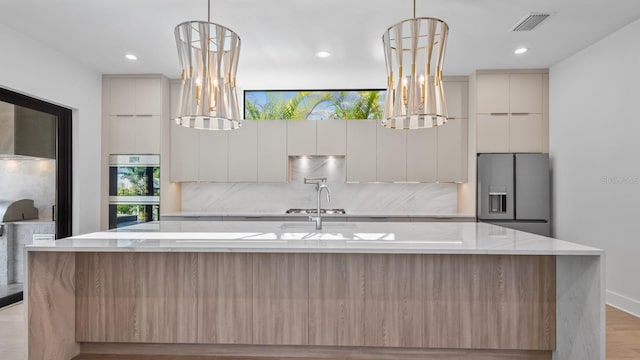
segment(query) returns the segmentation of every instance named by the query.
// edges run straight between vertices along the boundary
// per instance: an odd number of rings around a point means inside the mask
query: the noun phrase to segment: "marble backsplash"
[[[323,193],[323,208],[344,208],[349,215],[397,215],[450,214],[457,212],[457,184],[411,183],[345,183],[344,158],[338,157],[317,157],[313,158],[299,157],[290,159],[289,174],[289,183],[182,183],[182,212],[207,212],[221,214],[283,214],[289,208],[314,208],[316,204],[316,193],[314,185],[305,185],[303,181],[304,177],[327,177],[327,183],[331,192],[331,202],[327,204]]]
[[[33,199],[35,204],[39,211],[39,219],[52,219],[52,207],[55,203],[56,172],[55,165],[55,160],[48,159],[32,160],[15,160],[0,160],[0,199],[14,200],[23,199]]]

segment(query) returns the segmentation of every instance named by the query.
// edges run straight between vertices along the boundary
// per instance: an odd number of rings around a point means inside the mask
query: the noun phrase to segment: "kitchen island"
[[[115,232],[100,232],[28,246],[28,359],[71,359],[79,354],[228,356],[246,359],[277,358],[352,359],[604,359],[604,254],[601,250],[482,223],[325,223],[323,230],[315,231],[312,223],[290,222],[188,222],[172,221],[142,224]]]

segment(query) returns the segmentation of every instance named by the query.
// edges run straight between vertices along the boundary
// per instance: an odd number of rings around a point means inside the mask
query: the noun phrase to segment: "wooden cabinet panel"
[[[377,154],[376,159],[377,163],[376,168],[377,175],[376,177],[377,181],[382,182],[406,181],[407,165],[407,135],[408,131],[392,129],[379,126],[377,130]]]
[[[28,354],[28,359],[73,359],[81,352],[76,335],[78,330],[76,311],[77,300],[76,295],[77,284],[76,279],[76,259],[74,253],[56,252],[27,252],[28,280],[24,286],[28,286],[24,294],[29,299],[25,299],[28,304],[27,325],[28,331],[20,331],[9,328],[3,328],[15,333],[11,335],[23,342],[25,334]],[[12,357],[3,345],[2,354],[5,359]],[[25,356],[17,357],[25,360]],[[4,322],[3,327],[9,326]],[[3,341],[9,341],[5,337]]]
[[[346,155],[346,131],[347,120],[324,120],[322,121],[316,121],[317,131],[317,148],[316,155]]]
[[[316,155],[316,145],[317,135],[316,127],[317,121],[311,120],[289,120],[287,123],[287,155]]]
[[[264,121],[258,121],[258,168],[257,170],[259,182],[287,182],[288,161],[287,154],[287,120],[266,120]]]
[[[358,346],[364,345],[365,323],[364,291],[365,285],[364,275],[366,255],[356,254],[311,254],[309,268],[309,345],[325,345]]]
[[[372,182],[376,181],[376,159],[377,145],[376,132],[380,126],[378,120],[346,120],[347,124],[347,162],[346,166],[347,174],[347,181],[354,182]]]
[[[183,127],[176,124],[170,124],[171,132],[171,163],[170,178],[172,182],[193,182],[199,180],[199,162],[194,160],[194,154],[198,154],[199,150],[199,136],[200,132],[197,130]]]
[[[309,254],[254,254],[253,261],[253,343],[269,345],[308,345],[309,285]]]
[[[136,118],[132,116],[109,116],[109,154],[131,154],[135,153],[136,137],[135,127],[136,129]]]
[[[198,253],[198,274],[205,275],[197,277],[199,293],[196,303],[198,311],[198,331],[197,342],[213,344],[252,344],[252,279],[252,254]]]
[[[481,153],[502,152],[509,152],[509,117],[508,113],[503,115],[477,115],[477,152]]]
[[[134,119],[135,126],[133,129],[135,140],[134,153],[147,154],[159,154],[161,146],[161,129],[160,116],[136,116]]]
[[[150,253],[134,254],[112,253],[78,253],[76,257],[76,310],[77,314],[76,329],[76,340],[82,342],[195,342],[197,315],[195,306],[196,284],[194,276],[196,269],[195,254]]]
[[[503,113],[510,113],[509,100],[509,74],[505,73],[500,74],[477,74],[477,113],[480,114]]]
[[[510,143],[509,150],[511,152],[543,152],[544,148],[543,139],[545,135],[543,125],[543,114],[513,114],[510,116],[509,131],[509,139]]]
[[[437,127],[437,181],[442,182],[467,182],[467,149],[468,145],[467,126],[468,119],[458,118],[449,120],[444,126]]]
[[[461,118],[468,118],[468,82],[464,81],[447,81],[446,78],[443,82],[447,106],[447,111],[450,118],[460,119]]]
[[[197,143],[198,147],[196,152],[192,153],[190,157],[184,160],[195,163],[198,173],[198,181],[217,182],[226,182],[228,179],[228,141],[229,131],[214,131],[198,130],[190,129],[198,135]]]
[[[162,107],[161,80],[158,78],[139,78],[135,80],[135,115],[160,115],[162,111]]]
[[[438,157],[438,136],[439,128],[433,128],[412,130],[407,132],[407,176],[406,181],[431,182],[435,182],[437,179]],[[442,127],[448,127],[451,120]]]
[[[234,130],[229,132],[228,159],[229,163],[228,166],[229,172],[228,177],[230,182],[253,182],[257,181],[257,121],[245,121],[240,129]]]
[[[541,114],[543,111],[543,75],[540,73],[536,74],[510,74],[510,97],[510,113],[530,113]]]
[[[548,256],[426,255],[424,259],[425,347],[450,348],[544,350],[552,350],[555,346],[555,257]]]
[[[423,343],[423,308],[422,264],[420,255],[367,255],[365,262],[365,345],[370,346],[413,347],[421,347]]]
[[[135,78],[110,78],[109,109],[109,115],[136,115],[136,95]]]

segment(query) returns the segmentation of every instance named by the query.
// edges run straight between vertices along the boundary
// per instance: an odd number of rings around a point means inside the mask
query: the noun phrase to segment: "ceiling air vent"
[[[510,31],[530,31],[532,30],[548,17],[551,15],[547,13],[530,13],[521,20],[513,27],[512,27]]]

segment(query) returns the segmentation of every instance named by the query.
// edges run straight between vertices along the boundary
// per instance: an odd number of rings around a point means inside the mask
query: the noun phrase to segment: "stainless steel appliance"
[[[477,179],[477,217],[480,221],[546,236],[550,236],[551,232],[550,221],[550,171],[548,154],[517,153],[515,154],[478,154],[477,161],[478,174]]]
[[[146,222],[159,220],[160,192],[160,155],[110,155],[109,162],[109,225],[110,229]]]

